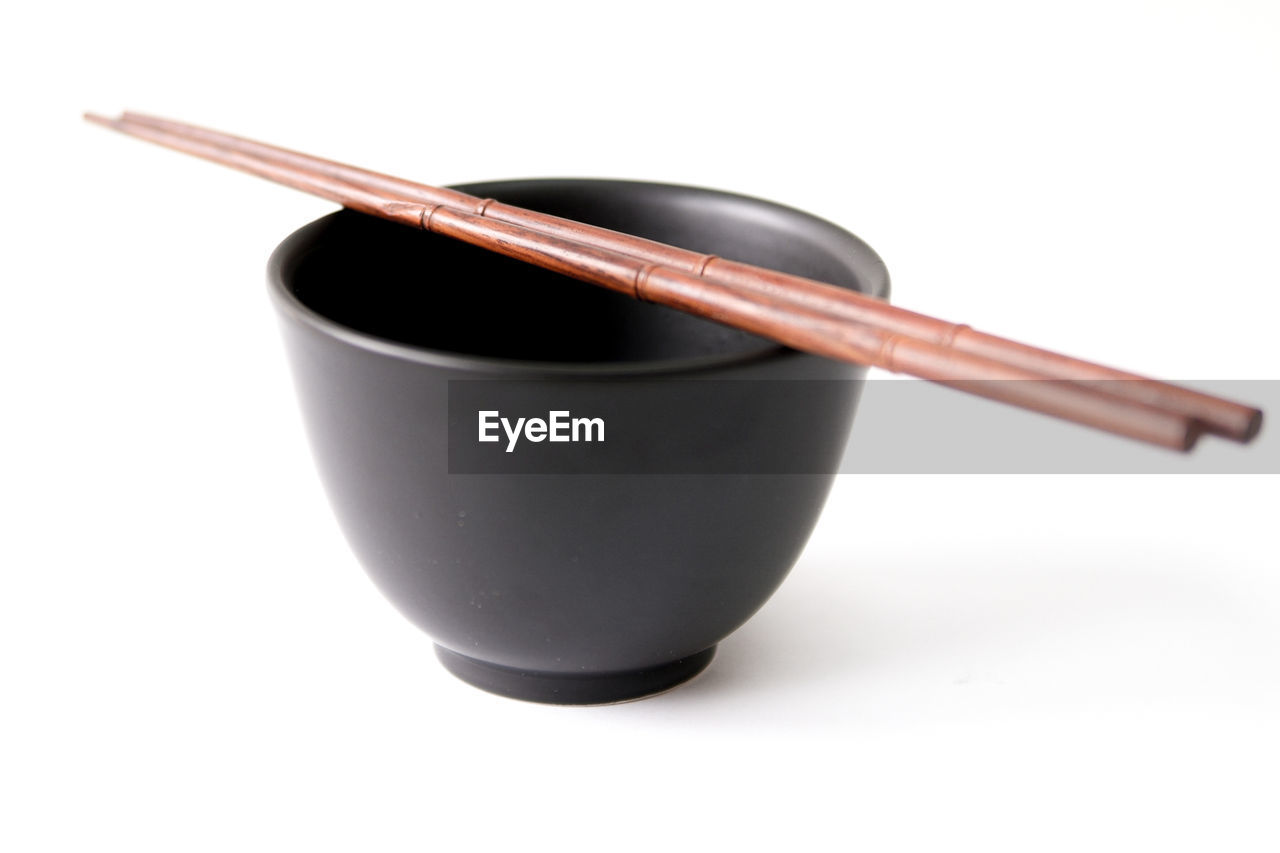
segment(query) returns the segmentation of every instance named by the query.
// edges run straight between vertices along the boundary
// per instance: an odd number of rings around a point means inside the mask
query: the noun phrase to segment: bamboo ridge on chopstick
[[[237,137],[166,120],[129,113],[117,121],[87,114],[90,121],[333,200],[353,209],[462,240],[640,298],[714,319],[810,352],[914,375],[987,397],[1176,449],[1189,449],[1202,429],[1246,441],[1257,432],[1262,413],[1229,401],[1029,347],[904,310],[842,288],[721,259],[447,190],[415,183]]]

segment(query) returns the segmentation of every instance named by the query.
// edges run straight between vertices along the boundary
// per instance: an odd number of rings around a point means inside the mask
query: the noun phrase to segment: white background
[[[284,235],[332,205],[82,124],[79,111],[140,108],[433,182],[546,175],[612,176],[699,184],[777,199],[833,219],[867,239],[889,262],[898,304],[1167,378],[1277,378],[1280,8],[1269,2],[972,3],[596,4],[31,4],[7,12],[0,43],[5,92],[2,347],[4,379],[0,563],[0,848],[7,850],[518,850],[522,849],[1275,850],[1280,842],[1280,585],[1274,536],[1276,477],[841,477],[810,546],[781,590],[692,684],[645,702],[591,709],[548,708],[494,697],[456,682],[435,663],[428,638],[399,618],[365,579],[333,524],[309,459],[262,279],[267,254]]]

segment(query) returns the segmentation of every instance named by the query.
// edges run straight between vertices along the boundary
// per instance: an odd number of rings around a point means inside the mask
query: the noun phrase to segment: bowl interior
[[[284,286],[305,307],[334,322],[367,335],[432,351],[533,362],[596,363],[659,361],[720,355],[754,355],[780,348],[756,336],[564,277],[460,242],[345,211],[321,221],[290,257]],[[535,180],[471,184],[460,190],[737,260],[757,263],[883,296],[880,260],[850,234],[813,216],[763,201],[697,188],[619,181]],[[866,269],[852,268],[848,241],[858,242]]]

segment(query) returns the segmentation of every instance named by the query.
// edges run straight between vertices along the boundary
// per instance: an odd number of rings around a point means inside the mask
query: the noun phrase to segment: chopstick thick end
[[[1264,414],[1262,410],[1255,409],[1252,414],[1244,431],[1240,439],[1241,443],[1250,443],[1260,432],[1263,424]]]

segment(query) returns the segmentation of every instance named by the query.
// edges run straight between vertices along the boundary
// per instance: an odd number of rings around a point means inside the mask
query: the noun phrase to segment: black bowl
[[[815,525],[846,442],[865,369],[798,353],[745,333],[575,281],[453,241],[344,211],[309,224],[286,239],[271,257],[269,277],[316,462],[340,525],[367,573],[396,607],[434,639],[440,661],[461,679],[492,692],[545,703],[590,704],[635,698],[674,686],[703,670],[719,642],[749,618],[783,581]],[[888,285],[884,264],[864,242],[826,221],[773,203],[706,189],[635,182],[560,179],[493,182],[460,187],[467,192],[885,296]],[[478,442],[477,412],[489,392],[512,412],[609,409],[608,440],[597,446],[524,442],[517,452]]]

